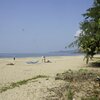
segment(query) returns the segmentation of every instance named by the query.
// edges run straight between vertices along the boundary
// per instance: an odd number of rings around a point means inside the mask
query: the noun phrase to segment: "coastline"
[[[40,57],[44,56],[48,57],[57,56],[57,57],[62,56],[78,56],[83,55],[83,53],[77,52],[73,51],[75,50],[70,50],[68,51],[63,51],[55,52],[41,53],[0,53],[0,58],[14,58],[12,57],[21,58],[25,58],[36,57]]]

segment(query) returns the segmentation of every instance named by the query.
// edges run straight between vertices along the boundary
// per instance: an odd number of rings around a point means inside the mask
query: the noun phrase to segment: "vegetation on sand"
[[[96,82],[97,77],[100,77],[100,72],[91,70],[92,71],[84,69],[80,69],[79,71],[75,71],[69,70],[63,73],[58,73],[55,78],[57,80],[64,80],[67,84],[69,81],[69,88],[67,85],[66,92],[66,97],[67,99],[65,100],[74,100],[72,99],[79,100],[100,100],[100,87],[97,81]]]
[[[38,76],[24,80],[19,81],[17,82],[13,82],[6,86],[1,87],[0,89],[0,93],[7,91],[8,89],[12,89],[16,87],[19,87],[21,85],[27,84],[28,82],[39,78],[48,78],[48,76],[40,75],[38,75]]]

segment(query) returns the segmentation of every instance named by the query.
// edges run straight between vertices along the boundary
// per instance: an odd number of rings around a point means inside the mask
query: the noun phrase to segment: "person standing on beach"
[[[13,59],[15,60],[15,56]]]

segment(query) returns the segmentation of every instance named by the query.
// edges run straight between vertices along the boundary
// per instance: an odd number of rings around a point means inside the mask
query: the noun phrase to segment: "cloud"
[[[79,36],[82,31],[83,30],[80,30],[76,31],[76,32],[74,36],[77,37]]]

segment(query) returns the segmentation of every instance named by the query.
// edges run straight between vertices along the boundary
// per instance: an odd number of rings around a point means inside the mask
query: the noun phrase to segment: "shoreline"
[[[72,51],[74,52],[70,51],[71,52],[67,51],[69,52],[65,51],[67,52],[57,52],[51,53],[53,52],[49,53],[0,53],[0,58],[14,58],[12,57],[21,58],[25,58],[29,57],[27,58],[34,57],[40,57],[44,56],[48,57],[57,56],[78,56],[85,55],[83,53],[79,53]]]
[[[44,56],[47,58],[54,58],[67,57],[84,57],[84,55],[72,55],[68,56],[70,55],[66,56],[67,55],[63,56],[64,55],[60,56],[61,55],[57,56]],[[39,58],[41,59],[42,56],[35,56],[31,57],[15,57],[17,59],[31,59],[36,58],[34,59]],[[0,57],[0,59],[13,59],[14,57]]]

